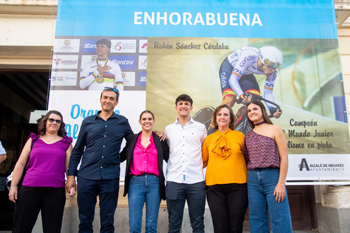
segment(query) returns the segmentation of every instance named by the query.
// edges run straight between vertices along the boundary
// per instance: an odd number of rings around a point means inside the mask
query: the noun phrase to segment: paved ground
[[[297,230],[293,231],[293,233],[318,233],[318,231],[316,230]],[[251,233],[248,231],[243,231],[243,233]]]
[[[296,233],[316,233],[319,231],[308,230],[304,231],[306,230],[300,231],[301,230],[297,230],[293,232]],[[0,233],[13,233],[10,231],[0,231]],[[245,231],[242,233],[251,233],[249,231]]]

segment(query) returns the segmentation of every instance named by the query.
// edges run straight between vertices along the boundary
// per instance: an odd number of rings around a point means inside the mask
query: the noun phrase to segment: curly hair
[[[38,132],[40,136],[41,136],[45,135],[46,131],[46,123],[50,115],[53,114],[57,115],[61,117],[61,122],[60,127],[57,134],[59,135],[57,136],[63,136],[67,135],[67,133],[65,129],[65,123],[64,123],[62,114],[58,111],[54,110],[51,110],[47,112],[47,114],[38,120]]]

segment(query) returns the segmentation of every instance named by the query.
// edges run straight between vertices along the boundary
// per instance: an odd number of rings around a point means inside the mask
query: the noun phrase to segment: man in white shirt
[[[118,64],[108,59],[108,54],[110,50],[111,46],[111,42],[106,39],[102,39],[96,42],[96,52],[97,56],[96,60],[91,61],[86,63],[83,68],[79,82],[79,85],[81,89],[88,87],[89,90],[102,90],[107,87],[114,88],[118,89],[118,91],[122,91],[124,86],[123,85],[123,81],[122,76],[121,69]]]
[[[205,126],[191,118],[190,113],[193,108],[193,102],[190,96],[182,94],[175,101],[178,117],[174,123],[169,125],[165,128],[165,132],[170,149],[169,159],[167,165],[166,178],[167,182],[166,189],[166,193],[167,207],[169,215],[169,233],[179,233],[181,228],[185,201],[187,200],[191,225],[194,233],[204,233],[204,227],[203,218],[205,207],[205,184],[204,180],[202,156],[201,150],[202,144],[207,134]]]

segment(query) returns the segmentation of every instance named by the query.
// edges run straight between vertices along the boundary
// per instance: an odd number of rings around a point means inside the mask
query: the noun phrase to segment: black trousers
[[[36,222],[39,211],[41,211],[43,228],[43,233],[60,233],[66,197],[65,196],[65,188],[41,187],[31,187],[21,186],[19,189],[18,198],[15,205],[14,214],[13,229],[12,233],[31,233],[34,226]]]
[[[193,233],[204,233],[204,217],[203,217],[205,209],[205,185],[204,181],[202,182],[191,184],[184,184],[172,182],[168,181],[166,185],[166,194],[167,208],[169,215],[169,229],[168,233],[180,233],[183,217],[184,207],[186,199],[188,206],[190,220]]]
[[[100,214],[100,222],[101,224],[100,233],[109,233],[114,232],[114,216],[117,205],[118,200],[119,188],[119,177],[114,179],[98,180],[92,180],[86,179],[78,175],[78,197],[77,197],[79,209],[79,217],[80,221],[79,228],[79,233],[93,233],[93,225],[92,225],[94,218],[95,208],[97,200],[97,196],[99,196]]]
[[[215,233],[241,233],[243,229],[243,223],[246,211],[248,205],[247,184],[221,184],[209,186],[206,186],[207,190],[207,198],[208,204],[210,209]]]

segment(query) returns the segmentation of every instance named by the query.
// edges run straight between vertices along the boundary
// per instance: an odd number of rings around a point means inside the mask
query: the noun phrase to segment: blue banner
[[[61,110],[67,122],[69,134],[76,138],[82,118],[99,109],[99,94],[106,86],[118,88],[121,98],[116,110],[128,118],[134,130],[139,128],[138,117],[141,111],[148,108],[156,115],[157,123],[154,130],[164,131],[164,127],[175,120],[174,101],[179,94],[185,93],[190,95],[194,101],[192,118],[206,125],[209,134],[213,108],[227,102],[236,115],[235,129],[245,133],[249,131],[244,105],[235,100],[244,93],[252,93],[261,98],[270,112],[279,111],[280,115],[271,120],[285,131],[289,156],[289,180],[333,180],[350,179],[349,135],[342,78],[334,4],[333,0],[191,0],[166,1],[162,0],[123,1],[117,0],[94,1],[90,0],[59,0],[51,82],[50,108]],[[262,62],[264,50],[273,52],[278,58],[271,74]],[[97,79],[94,75],[98,66],[108,66],[106,71]],[[77,114],[72,116],[67,106],[71,101]],[[322,168],[313,165],[322,164]]]
[[[56,31],[56,36],[97,36],[101,35],[108,36],[187,37],[231,37],[240,38],[244,37],[253,38],[302,38],[333,39],[337,38],[334,5],[333,0],[291,0],[287,1],[269,0],[249,0],[243,1],[233,0],[213,1],[196,0],[188,1],[183,0],[177,1],[163,1],[159,0],[147,1],[123,1],[61,0],[58,7],[58,19]]]

